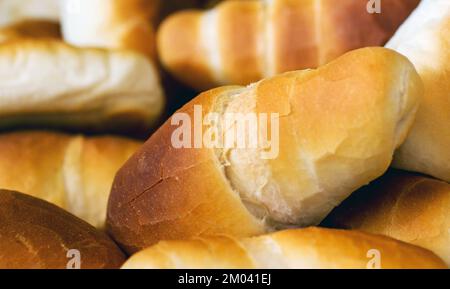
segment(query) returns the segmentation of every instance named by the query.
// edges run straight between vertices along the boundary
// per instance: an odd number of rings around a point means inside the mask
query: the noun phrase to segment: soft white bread
[[[0,28],[0,43],[4,43],[8,41],[26,38],[46,38],[59,39],[61,38],[60,27],[58,23],[50,21],[44,20],[23,20],[25,21],[18,22],[5,27]]]
[[[133,49],[151,57],[155,56],[155,39],[152,21],[155,16],[160,0],[77,0],[76,2],[72,0],[62,0],[61,15],[62,28],[65,41],[73,45],[80,46],[97,47],[117,49]]]
[[[115,51],[75,48],[57,40],[24,39],[0,45],[0,128],[19,125],[83,128],[102,129],[149,128],[158,119],[163,108],[163,95],[156,69],[150,60],[140,54],[129,51]]]
[[[406,56],[413,62],[424,82],[425,88],[425,94],[418,112],[417,118],[412,130],[405,143],[397,152],[395,156],[394,167],[424,173],[446,181],[450,183],[450,0],[423,0],[417,9],[399,30],[394,37],[386,46],[394,49]]]
[[[325,221],[323,225],[344,228],[349,228],[384,235],[429,249],[446,261],[450,267],[450,184],[429,178],[400,171],[392,170],[385,176],[357,192],[332,212]]]
[[[255,235],[281,227],[317,224],[336,206],[352,192],[383,174],[390,165],[394,151],[403,141],[413,121],[423,89],[420,78],[412,65],[406,58],[391,50],[383,48],[367,48],[353,51],[318,69],[294,72],[267,79],[247,87],[223,87],[202,94],[182,108],[175,116],[188,116],[195,123],[195,105],[201,105],[205,117],[212,112],[219,114],[218,121],[203,125],[204,132],[216,130],[218,136],[227,134],[234,126],[226,127],[223,118],[234,113],[266,115],[268,134],[279,134],[279,144],[272,140],[273,152],[278,148],[279,153],[264,159],[266,150],[260,144],[257,148],[232,146],[228,147],[175,148],[172,139],[181,126],[171,124],[174,118],[168,120],[121,169],[116,176],[109,202],[108,226],[115,239],[131,252],[144,248],[160,240],[189,238],[193,236],[220,233],[243,236]],[[263,137],[265,125],[258,126],[258,136]],[[241,137],[248,138],[248,129]]]
[[[32,19],[48,20],[58,22],[60,13],[59,4],[59,0],[0,0],[0,27],[9,25],[14,23]]]
[[[367,269],[373,268],[384,269],[426,268],[443,269],[447,268],[442,260],[427,250],[382,236],[367,234],[355,231],[348,231],[317,228],[289,230],[252,238],[240,239],[224,236],[205,238],[199,238],[187,241],[162,241],[156,245],[134,255],[123,265],[122,269]]]
[[[157,40],[158,51],[162,64],[180,80],[193,87],[200,90],[226,84],[238,84],[243,85],[284,72],[301,69],[318,67],[351,50],[363,47],[384,45],[403,21],[417,5],[420,0],[383,0],[382,14],[370,14],[367,10],[367,1],[353,0],[272,0],[268,1],[251,0],[247,1],[224,1],[215,8],[209,11],[189,10],[173,14],[164,21],[158,31]]]
[[[107,201],[115,173],[138,148],[142,144],[136,141],[114,137],[95,137],[71,136],[57,133],[28,131],[30,132],[5,133],[0,135],[0,188],[23,192],[48,201],[65,209],[97,227],[103,227],[106,215]]]
[[[125,260],[125,256],[110,238],[87,223],[70,214],[54,205],[39,199],[19,193],[0,190],[0,269],[56,269],[77,268],[77,261],[80,269],[119,268]]]

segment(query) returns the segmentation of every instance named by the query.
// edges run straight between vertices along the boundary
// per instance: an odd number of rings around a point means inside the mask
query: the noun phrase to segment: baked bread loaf
[[[419,7],[398,31],[392,40],[386,45],[406,56],[413,62],[424,82],[425,88],[425,94],[420,107],[416,121],[405,143],[397,152],[395,156],[394,166],[397,168],[424,173],[446,181],[450,183],[450,0],[423,0]]]
[[[317,228],[308,228],[306,229],[288,230],[257,237],[240,239],[224,236],[205,238],[199,238],[187,241],[163,241],[133,256],[123,265],[122,269],[222,269],[367,269],[375,268],[380,269],[431,268],[447,268],[439,258],[427,250],[382,236],[372,235],[354,231],[348,231]]]
[[[280,228],[318,224],[328,213],[351,193],[384,173],[391,163],[393,152],[403,141],[413,121],[423,88],[420,78],[411,63],[397,52],[383,48],[367,48],[353,51],[318,69],[294,72],[267,79],[247,87],[224,87],[205,92],[186,105],[164,124],[120,170],[116,176],[109,201],[107,224],[112,235],[129,252],[134,252],[162,240],[185,239],[195,236],[221,233],[242,236],[249,236]],[[255,130],[239,130],[236,139],[240,145],[216,145],[201,141],[213,130],[217,136],[223,136],[235,131],[238,124],[228,126],[224,118],[234,115],[256,116],[262,124]],[[191,124],[204,131],[199,138],[194,134],[187,145],[178,146],[179,131],[187,126],[187,135],[191,130]],[[255,133],[264,140],[264,133],[273,137],[260,142],[255,147],[247,140],[242,147],[242,141],[251,138]],[[189,122],[180,123],[180,118],[187,118]],[[216,121],[207,120],[216,113]]]
[[[39,199],[19,193],[4,190],[0,190],[0,269],[56,269],[77,268],[77,261],[81,269],[119,268],[125,260],[125,256],[111,239],[85,222],[59,208],[56,206]]]
[[[39,20],[47,20],[51,21],[58,22],[60,13],[59,4],[59,0],[0,0],[0,27],[9,25],[14,23],[19,22],[26,20]]]
[[[1,28],[0,29],[0,43],[25,38],[46,38],[59,39],[61,38],[60,27],[58,23],[44,20],[26,20]]]
[[[381,14],[370,14],[367,10],[367,1],[341,0],[279,0],[267,1],[251,0],[249,1],[224,1],[211,11],[191,10],[176,13],[165,20],[158,31],[157,40],[158,52],[163,65],[180,80],[193,87],[200,90],[226,84],[248,84],[283,72],[320,66],[351,50],[363,47],[384,45],[403,21],[417,5],[420,0],[383,0]]]
[[[155,57],[155,40],[154,29],[152,23],[159,5],[159,0],[78,0],[75,5],[73,0],[62,0],[62,8],[61,18],[64,38],[66,42],[76,46],[100,47],[114,49],[132,49],[151,57]]]
[[[163,95],[156,69],[148,59],[140,54],[128,51],[110,51],[98,49],[88,49],[76,48],[55,40],[24,39],[0,45],[0,128],[25,125],[27,126],[48,127],[79,128],[95,130],[119,130],[145,128],[153,126],[163,109]]]
[[[446,261],[450,267],[450,184],[429,178],[396,170],[392,170],[385,176],[366,187],[355,193],[331,213],[323,223],[327,226],[355,229],[377,234],[381,234],[429,249]]]
[[[117,137],[94,137],[72,136],[56,133],[37,131],[0,134],[0,188],[23,192],[48,201],[65,209],[99,228],[104,226],[107,202],[114,176],[117,171],[142,143]]]

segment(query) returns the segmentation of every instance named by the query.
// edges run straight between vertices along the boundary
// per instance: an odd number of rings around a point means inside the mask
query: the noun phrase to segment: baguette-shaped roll
[[[103,227],[106,215],[107,201],[115,173],[140,146],[140,142],[114,137],[95,137],[71,136],[58,133],[31,131],[4,134],[0,134],[0,188],[18,191],[46,200],[59,206],[97,227]]]
[[[0,26],[6,26],[12,24],[16,22],[20,22],[26,20],[33,19],[48,20],[57,22],[60,17],[59,0],[0,0]]]
[[[353,49],[370,46],[384,45],[402,22],[417,5],[420,0],[382,0],[382,14],[370,14],[367,10],[368,1],[352,0],[273,0],[267,1],[251,0],[249,1],[225,1],[210,11],[192,10],[184,11],[174,14],[164,21],[158,32],[157,41],[159,55],[164,66],[183,82],[197,89],[204,89],[226,84],[248,84],[273,75],[293,70],[318,67]]]
[[[125,260],[125,256],[110,238],[87,223],[52,204],[36,198],[15,192],[0,190],[0,269],[60,269],[73,268],[86,269],[119,268]]]
[[[383,48],[366,48],[351,52],[318,69],[288,73],[264,80],[247,87],[225,87],[205,92],[185,106],[162,126],[120,170],[116,176],[109,202],[108,223],[111,235],[130,252],[144,248],[160,240],[189,238],[194,236],[221,233],[243,236],[259,234],[276,228],[317,224],[336,206],[352,192],[383,174],[391,163],[393,152],[403,141],[413,121],[423,88],[420,78],[411,63],[397,52]],[[208,131],[219,136],[229,134],[236,126],[227,126],[224,118],[231,115],[257,116],[264,123],[257,128],[258,137],[264,137],[264,130],[273,137],[267,139],[271,145],[269,149],[262,141],[253,149],[249,141],[242,145],[214,146],[195,136],[199,130],[197,124],[190,143],[179,148],[180,129],[190,131],[192,126],[187,122],[179,122],[180,117],[189,118],[192,124],[200,122],[202,128],[202,116],[195,112],[200,108],[204,113],[203,132],[206,139]],[[241,131],[236,140],[250,139],[249,130]],[[216,122],[206,119],[214,112],[218,116]],[[279,144],[275,139],[279,134]]]
[[[395,154],[394,166],[398,168],[427,174],[446,181],[450,183],[450,0],[423,0],[417,9],[399,30],[391,41],[386,46],[393,49],[408,57],[414,64],[424,82],[425,88],[425,94],[420,106],[415,124],[405,143]]]
[[[140,54],[129,51],[115,51],[75,48],[57,40],[23,39],[0,45],[0,128],[24,125],[53,127],[122,130],[126,128],[149,128],[158,119],[163,107],[163,95],[156,69],[150,60]]]
[[[46,38],[59,39],[61,38],[60,27],[58,23],[50,21],[44,20],[26,20],[10,25],[0,29],[0,43],[25,38]]]
[[[155,57],[155,40],[154,29],[152,23],[159,5],[159,0],[65,0],[61,0],[62,4],[61,15],[62,28],[65,41],[73,45],[80,46],[109,48],[116,49],[133,49],[151,57]]]
[[[443,269],[447,268],[442,260],[427,250],[382,236],[367,234],[355,231],[348,231],[317,228],[308,228],[306,229],[288,230],[257,237],[240,239],[223,236],[197,239],[185,241],[163,241],[154,246],[140,252],[131,257],[121,268],[125,269],[288,269],[385,269],[428,268]]]
[[[372,184],[355,193],[331,213],[324,222],[324,225],[329,226],[355,229],[377,234],[381,234],[429,249],[446,261],[450,267],[450,184],[421,176],[394,170]]]

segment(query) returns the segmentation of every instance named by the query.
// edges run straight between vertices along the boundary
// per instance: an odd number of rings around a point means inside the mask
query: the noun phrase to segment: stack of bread
[[[450,2],[446,0],[384,0],[378,8],[371,1],[343,0],[228,0],[218,1],[98,0],[0,0],[0,249],[0,268],[258,268],[449,268],[450,262]],[[166,103],[164,91],[176,91],[161,79],[168,74],[179,82],[178,101]],[[242,124],[227,118],[235,115],[247,117]],[[226,146],[221,136],[232,135],[242,128]],[[146,143],[131,136],[150,136]],[[180,6],[210,9],[178,10]],[[201,93],[189,101],[191,90]],[[254,115],[259,125],[250,125]],[[257,140],[253,146],[249,144],[254,135]]]

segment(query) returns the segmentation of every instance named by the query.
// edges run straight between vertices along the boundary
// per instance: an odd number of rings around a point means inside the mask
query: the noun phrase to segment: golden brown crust
[[[385,176],[357,192],[332,212],[330,216],[324,221],[325,225],[330,226],[360,230],[384,235],[429,249],[445,260],[450,266],[450,251],[449,247],[450,239],[450,184],[422,176],[396,170],[392,170]]]
[[[61,39],[61,34],[60,27],[58,23],[49,21],[41,20],[26,20],[14,24],[0,29],[0,43],[16,39],[25,38],[44,38]]]
[[[6,189],[20,191],[48,201],[59,206],[98,227],[103,227],[106,214],[107,200],[115,173],[120,167],[140,146],[139,142],[116,137],[97,137],[87,138],[80,136],[73,137],[68,135],[48,132],[31,131],[27,132],[8,133],[0,135],[0,187]]]
[[[111,239],[85,222],[49,203],[24,194],[0,190],[0,269],[66,269],[72,257],[69,250],[78,250],[80,254],[81,268],[86,269],[119,268],[125,259],[124,255]]]
[[[127,269],[149,268],[156,269],[184,269],[188,268],[199,269],[223,268],[228,269],[266,269],[270,268],[283,269],[349,269],[354,268],[358,269],[375,268],[385,269],[430,268],[440,269],[447,268],[439,258],[427,250],[382,236],[363,233],[355,231],[334,230],[321,228],[306,228],[308,229],[287,230],[257,237],[242,239],[236,239],[224,236],[186,241],[163,241],[131,257],[122,268]]]

